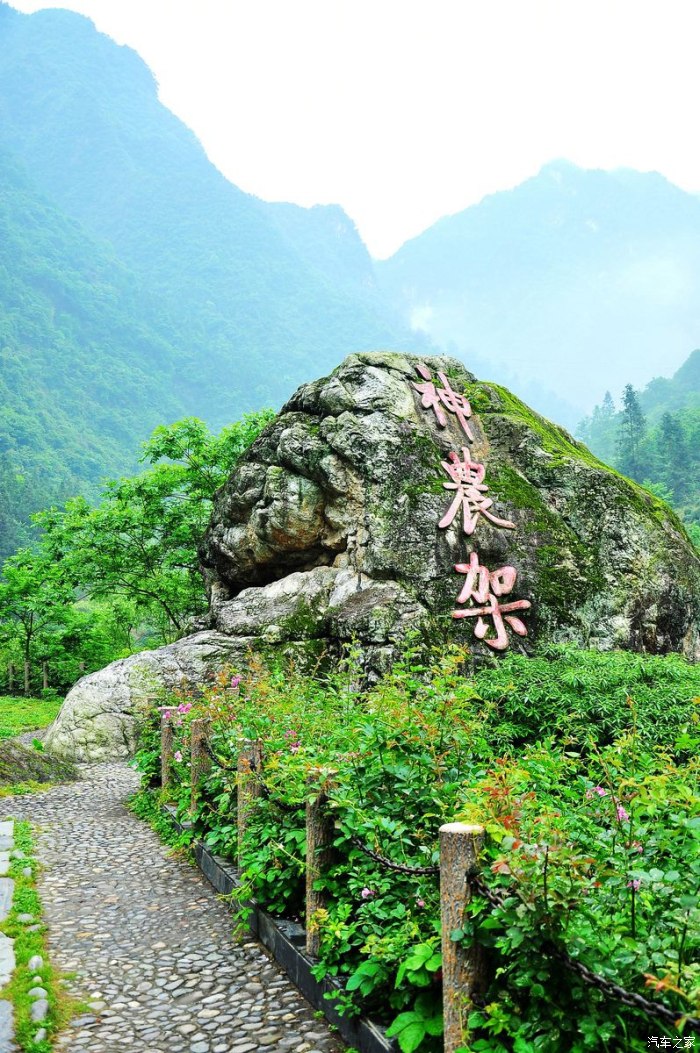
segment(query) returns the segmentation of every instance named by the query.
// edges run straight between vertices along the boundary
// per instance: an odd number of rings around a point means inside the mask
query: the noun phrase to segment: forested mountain
[[[194,372],[192,360],[146,321],[154,309],[133,277],[106,248],[87,237],[83,230],[38,194],[16,163],[0,152],[0,557],[16,548],[30,512],[79,492],[90,493],[106,474],[117,474],[134,466],[138,441],[160,422],[183,414],[188,377]]]
[[[601,458],[638,481],[649,485],[681,511],[688,523],[696,525],[692,536],[700,543],[700,350],[695,350],[671,379],[656,378],[639,394],[630,383],[625,388],[617,405],[609,391],[589,417],[585,418],[578,427],[578,435]]]
[[[26,16],[0,2],[0,170],[2,181],[2,298],[3,352],[1,426],[3,438],[0,551],[12,547],[15,534],[8,519],[22,522],[28,509],[90,486],[97,478],[131,469],[139,446],[153,426],[190,413],[218,428],[254,408],[281,403],[301,381],[327,371],[349,352],[386,346],[414,348],[418,341],[385,306],[376,288],[372,262],[351,221],[340,208],[268,204],[236,188],[212,166],[194,135],[158,101],[155,79],[136,53],[97,32],[91,21],[67,11],[49,10]]]
[[[638,387],[660,373],[677,368],[700,337],[700,198],[682,191],[655,173],[586,171],[566,162],[555,162],[513,190],[488,196],[479,204],[441,220],[401,248],[391,259],[377,265],[380,283],[408,321],[412,320],[443,346],[453,345],[468,363],[488,360],[490,368],[480,372],[497,378],[508,371],[512,384],[541,410],[570,425],[609,389],[618,391],[630,380]],[[569,413],[532,387],[533,383],[554,393],[580,411]]]

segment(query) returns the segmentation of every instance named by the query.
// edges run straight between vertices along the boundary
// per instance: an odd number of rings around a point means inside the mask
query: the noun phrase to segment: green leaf
[[[423,1040],[426,1034],[426,1027],[422,1021],[415,1021],[402,1030],[398,1035],[398,1041],[402,1053],[412,1053],[416,1050]]]
[[[400,1014],[396,1017],[389,1027],[386,1032],[387,1037],[395,1037],[406,1027],[418,1019],[417,1014],[411,1010]]]
[[[424,1023],[427,1034],[434,1036],[438,1036],[443,1033],[444,1027],[443,1015],[441,1013],[430,1018],[426,1019]]]

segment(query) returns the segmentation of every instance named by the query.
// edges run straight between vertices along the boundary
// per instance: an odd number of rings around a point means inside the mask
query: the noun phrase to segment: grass
[[[0,784],[0,798],[4,798],[12,796],[18,796],[47,791],[52,787],[52,783],[42,783],[32,780],[28,781],[15,783],[8,785],[4,785]]]
[[[53,1035],[84,1007],[68,996],[63,986],[63,979],[49,963],[45,927],[41,922],[42,909],[36,886],[37,864],[33,857],[33,845],[30,826],[27,822],[15,821],[14,830],[15,848],[22,851],[24,858],[11,861],[10,875],[15,883],[12,910],[0,930],[14,940],[16,968],[10,983],[1,991],[2,997],[11,1001],[14,1007],[15,1027],[15,1038],[21,1053],[51,1053]],[[47,992],[49,1010],[46,1020],[39,1024],[32,1023],[30,1016],[31,1000],[27,992],[37,985],[33,982],[35,975],[41,976],[41,985]],[[41,928],[32,932],[17,917],[25,913],[32,915]],[[36,954],[41,957],[44,964],[40,970],[29,970],[28,963]],[[49,1032],[46,1039],[36,1043],[34,1037],[41,1026]],[[24,873],[27,868],[32,872],[28,875]]]
[[[0,739],[14,737],[24,732],[46,727],[53,722],[60,708],[61,699],[55,698],[34,698],[14,696],[0,696]]]

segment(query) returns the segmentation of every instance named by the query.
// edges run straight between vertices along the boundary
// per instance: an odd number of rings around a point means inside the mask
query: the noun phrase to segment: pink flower
[[[192,703],[181,703],[178,707],[178,712],[184,715],[190,712],[192,708]]]
[[[422,898],[417,898],[416,901],[416,905],[420,908],[424,908],[425,906],[425,902]]]
[[[290,744],[290,750],[293,754],[299,751],[301,744],[298,742],[294,742]]]
[[[617,805],[617,817],[620,822],[625,822],[629,820],[629,815],[626,811],[622,805]]]
[[[589,799],[593,798],[596,795],[603,797],[607,796],[607,792],[602,786],[597,786],[593,788],[586,791],[586,798]]]
[[[174,760],[180,763],[183,759],[183,754],[179,750],[174,753]]]
[[[361,898],[365,900],[370,898],[374,896],[375,892],[367,887],[365,887],[360,891]]]
[[[242,678],[241,676],[234,676],[231,680],[231,688],[236,689],[238,688]]]
[[[166,721],[171,719],[171,710],[167,709],[163,711],[163,717]]]
[[[632,844],[632,848],[636,851],[641,854],[643,851],[643,845],[638,841],[634,841]]]
[[[639,890],[641,883],[641,879],[632,879],[627,883],[627,887],[631,888],[635,891]]]

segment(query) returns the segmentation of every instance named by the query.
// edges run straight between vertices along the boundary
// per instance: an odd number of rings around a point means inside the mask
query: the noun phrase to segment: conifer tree
[[[623,393],[623,402],[619,422],[617,439],[618,465],[623,473],[640,482],[649,474],[643,463],[643,442],[646,430],[646,421],[639,402],[638,396],[632,385],[627,384]]]

